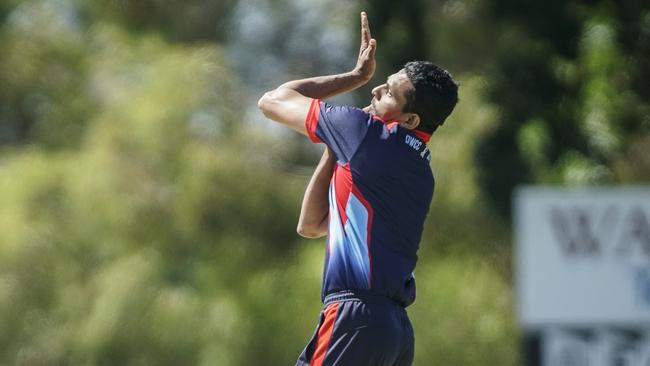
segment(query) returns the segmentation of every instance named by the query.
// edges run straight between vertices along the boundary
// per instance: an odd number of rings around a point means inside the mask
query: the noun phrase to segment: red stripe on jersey
[[[316,129],[320,113],[320,99],[313,99],[310,106],[305,123],[306,130],[308,135],[310,139],[313,143],[320,143],[321,141],[316,134]]]
[[[390,130],[397,127],[398,125],[399,127],[399,123],[397,122],[389,122],[391,123],[386,123],[386,127]]]
[[[341,224],[345,226],[347,219],[346,208],[353,183],[349,163],[344,164],[346,165],[338,165],[337,163],[334,173],[334,181],[336,196],[336,203],[341,220]]]
[[[316,349],[308,366],[322,366],[331,338],[338,311],[339,303],[335,303],[330,305],[325,309],[323,322],[318,332]]]
[[[396,122],[396,120],[385,120],[379,116],[372,114],[371,115],[372,118],[381,122],[385,124],[390,124],[388,123]]]
[[[420,130],[410,130],[410,132],[423,141],[423,142],[428,143],[431,137],[431,134],[425,132]]]
[[[428,143],[431,137],[431,134],[420,130],[414,129],[408,131],[411,133],[421,140],[426,143]],[[391,120],[387,121],[378,116],[374,115],[370,115],[375,119],[378,120],[383,123],[387,125],[387,128],[391,128],[395,125],[399,123],[399,122],[395,120]]]

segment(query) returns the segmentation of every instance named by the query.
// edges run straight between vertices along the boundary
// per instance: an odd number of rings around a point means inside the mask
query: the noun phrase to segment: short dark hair
[[[406,104],[403,109],[403,112],[417,113],[420,118],[420,124],[417,129],[429,133],[433,133],[446,119],[450,115],[458,101],[458,85],[449,72],[442,68],[428,61],[412,61],[405,64],[404,69],[414,88],[406,92]]]

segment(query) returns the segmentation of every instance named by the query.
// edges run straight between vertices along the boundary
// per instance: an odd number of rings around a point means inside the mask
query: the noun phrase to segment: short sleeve
[[[372,119],[371,115],[356,107],[344,106],[332,106],[317,99],[313,99],[305,124],[308,135],[312,142],[317,143],[324,143],[333,151],[340,162],[349,162],[364,139]]]

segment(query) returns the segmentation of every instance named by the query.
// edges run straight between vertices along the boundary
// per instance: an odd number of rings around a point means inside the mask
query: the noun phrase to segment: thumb
[[[374,38],[370,40],[369,45],[369,57],[374,58],[376,49],[377,47],[377,43],[375,39]]]

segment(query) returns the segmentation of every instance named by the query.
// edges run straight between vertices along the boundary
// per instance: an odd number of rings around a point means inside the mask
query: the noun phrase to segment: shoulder
[[[321,101],[320,107],[322,112],[327,116],[334,117],[345,117],[349,119],[361,120],[368,121],[372,121],[372,116],[368,113],[357,107],[346,105],[335,105],[324,102]]]

